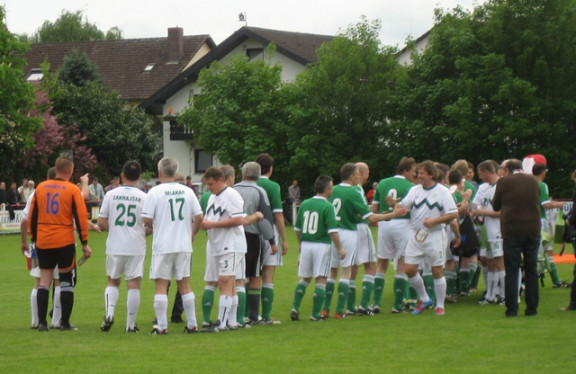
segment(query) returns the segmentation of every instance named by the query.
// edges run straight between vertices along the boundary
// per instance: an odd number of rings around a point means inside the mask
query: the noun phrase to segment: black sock
[[[47,320],[46,316],[48,307],[49,294],[49,290],[44,287],[39,287],[37,291],[37,302],[38,310],[39,324],[47,325]]]

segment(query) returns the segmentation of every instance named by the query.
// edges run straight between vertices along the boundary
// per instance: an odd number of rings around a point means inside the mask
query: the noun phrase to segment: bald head
[[[359,177],[358,184],[363,185],[366,183],[369,177],[370,173],[369,167],[366,163],[362,162],[357,162],[356,165],[358,169],[359,175]]]

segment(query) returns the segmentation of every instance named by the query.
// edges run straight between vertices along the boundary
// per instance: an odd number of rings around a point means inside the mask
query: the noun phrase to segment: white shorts
[[[39,267],[32,267],[30,271],[30,276],[37,278],[40,278],[41,276],[41,271]],[[53,273],[53,279],[55,280],[59,280],[59,273],[57,265]]]
[[[449,225],[448,226],[445,233],[446,243],[444,249],[445,247],[445,261],[459,261],[459,256],[453,254],[450,247],[451,242],[454,238],[454,234],[451,229]]]
[[[406,219],[394,219],[389,221],[382,221],[378,222],[378,258],[383,259],[395,259],[404,256],[408,240],[410,229],[410,220]]]
[[[277,230],[276,225],[274,225],[274,231],[275,241],[277,244],[278,250],[276,254],[272,254],[272,248],[268,240],[261,238],[262,258],[262,265],[267,266],[283,266],[282,243]]]
[[[438,229],[431,231],[425,229],[421,229],[418,231],[411,230],[406,250],[405,259],[405,264],[419,264],[428,263],[431,267],[440,266],[444,266],[446,258],[445,259],[446,244],[447,242],[445,238],[446,234],[444,229]]]
[[[541,218],[541,231],[551,235],[553,239],[554,238],[554,234],[548,220],[549,219],[545,219]],[[542,242],[541,240],[540,247],[540,251],[545,250],[543,251],[548,251],[553,249],[553,242],[552,240],[547,243],[546,247],[542,247]]]
[[[213,253],[212,253],[210,249],[209,242],[208,240],[206,243],[206,263],[204,281],[207,282],[218,282],[218,270]]]
[[[236,274],[235,276],[236,280],[245,280],[246,278],[246,260],[245,253],[241,253],[242,257],[236,267]]]
[[[497,240],[493,241],[489,241],[488,243],[488,247],[486,250],[486,258],[490,259],[503,256],[503,241],[501,240]]]
[[[215,263],[217,264],[218,274],[220,276],[236,276],[237,270],[239,266],[241,261],[244,257],[244,253],[229,252],[222,255],[214,256]]]
[[[171,280],[173,278],[178,281],[190,276],[191,260],[191,252],[177,252],[179,253],[157,254],[152,256],[150,267],[150,272],[149,279],[160,279]]]
[[[357,232],[357,239],[356,254],[355,265],[361,265],[367,263],[376,263],[376,258],[375,247],[373,238],[371,230],[369,225],[365,223],[361,223],[357,225],[358,234]]]
[[[339,255],[338,250],[333,244],[331,247],[331,267],[336,268],[340,267],[344,268],[352,266],[355,262],[356,255],[357,237],[358,232],[355,230],[350,230],[339,228],[338,231],[341,243],[343,248],[346,253],[346,257],[344,259],[340,259],[340,255]]]
[[[324,277],[328,277],[330,273],[331,261],[331,244],[302,241],[301,246],[301,250],[299,258],[298,276],[304,278],[315,278],[320,276]]]
[[[130,280],[143,277],[143,271],[145,255],[127,256],[129,255],[106,255],[106,274],[112,279],[120,279],[123,273],[125,276],[125,280]]]

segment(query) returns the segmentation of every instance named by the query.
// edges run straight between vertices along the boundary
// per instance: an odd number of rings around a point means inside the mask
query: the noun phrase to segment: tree
[[[87,139],[79,144],[91,147],[93,154],[98,158],[98,167],[97,174],[104,179],[119,174],[126,160],[138,160],[143,166],[144,170],[149,169],[156,170],[155,162],[160,151],[160,124],[141,110],[127,105],[116,91],[111,91],[97,82],[90,81],[81,86],[76,86],[69,83],[61,83],[59,88],[51,98],[54,104],[53,112],[59,123],[70,124],[77,124],[79,132]]]
[[[553,192],[568,195],[569,186],[559,180],[565,179],[573,165],[572,149],[576,106],[573,95],[576,83],[576,67],[573,63],[576,53],[573,37],[576,33],[576,1],[530,0],[492,0],[468,13],[457,7],[452,12],[436,11],[436,24],[431,34],[429,45],[423,54],[414,56],[413,65],[407,69],[407,78],[398,88],[395,101],[397,110],[390,121],[398,137],[392,140],[401,149],[420,159],[427,158],[448,162],[463,158],[476,162],[488,159],[520,158],[530,153],[544,153],[557,174],[551,173],[549,178]],[[562,185],[564,189],[554,189]]]
[[[33,134],[34,146],[26,150],[25,155],[17,162],[21,166],[26,176],[39,180],[45,179],[47,171],[54,163],[61,151],[73,150],[75,168],[78,172],[92,170],[97,164],[96,159],[90,148],[83,144],[87,139],[79,132],[77,124],[67,125],[62,125],[57,122],[55,117],[51,113],[52,108],[51,103],[40,85],[38,85],[36,92],[36,102],[35,109],[30,113],[34,116],[37,116],[43,119],[43,127]]]
[[[35,43],[46,43],[69,42],[82,41],[105,40],[117,40],[122,39],[122,31],[117,27],[113,27],[105,33],[94,24],[89,23],[84,17],[82,11],[78,11],[72,12],[67,10],[63,10],[59,18],[53,23],[47,20],[43,24],[31,38],[31,41]]]
[[[359,23],[350,27],[330,42],[324,44],[318,51],[318,63],[310,67],[298,76],[291,103],[291,125],[288,130],[289,147],[294,153],[290,160],[290,166],[296,177],[304,181],[303,185],[312,186],[315,179],[319,174],[331,175],[339,179],[338,171],[343,163],[351,161],[364,161],[374,166],[382,164],[388,131],[386,119],[393,83],[399,73],[399,67],[395,59],[395,48],[382,46],[378,38],[380,21],[369,22],[364,16]]]
[[[201,90],[201,94],[193,99],[188,107],[176,118],[180,124],[190,127],[194,132],[194,142],[217,157],[220,161],[237,166],[254,159],[259,153],[268,152],[272,153],[277,164],[281,165],[287,162],[287,150],[285,144],[285,124],[288,117],[283,103],[281,75],[281,65],[271,65],[268,60],[250,60],[244,55],[237,55],[224,62],[215,62],[207,69],[201,71],[197,83]],[[269,58],[275,49],[269,47],[266,54]]]
[[[58,72],[58,80],[78,86],[82,86],[89,81],[98,81],[100,80],[95,63],[89,59],[85,52],[80,53],[78,50],[74,49],[69,55],[65,57],[61,66]]]
[[[0,6],[0,154],[5,155],[0,162],[0,170],[3,175],[15,178],[20,176],[15,162],[18,156],[23,154],[27,148],[31,147],[33,143],[31,135],[42,126],[41,119],[30,115],[30,111],[34,106],[35,98],[34,87],[24,79],[23,72],[25,61],[21,56],[27,48],[27,44],[23,43],[14,35],[9,32],[5,26],[4,19],[4,8]]]

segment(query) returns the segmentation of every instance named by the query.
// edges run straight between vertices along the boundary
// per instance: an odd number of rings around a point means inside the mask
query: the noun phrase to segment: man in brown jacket
[[[525,296],[526,306],[525,315],[530,316],[536,315],[539,301],[539,290],[537,264],[538,249],[541,239],[540,234],[541,228],[539,204],[540,192],[539,183],[534,176],[522,173],[522,165],[519,160],[513,159],[502,165],[504,177],[499,180],[492,203],[494,211],[501,211],[501,231],[503,239],[504,258],[506,274],[505,279],[506,309],[506,316],[513,317],[518,314],[518,298],[519,272],[523,256],[525,273]]]

